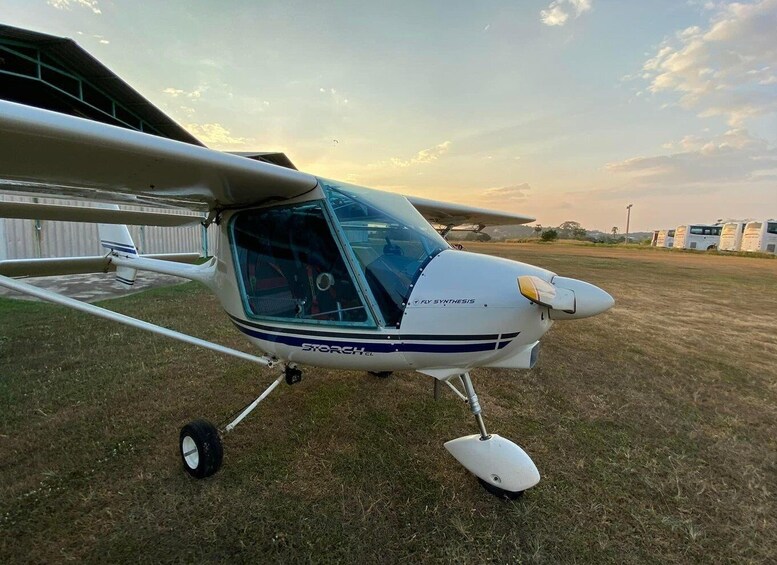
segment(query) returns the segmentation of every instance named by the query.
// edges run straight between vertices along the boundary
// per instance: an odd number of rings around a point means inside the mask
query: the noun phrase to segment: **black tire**
[[[521,497],[525,491],[509,491],[501,488],[478,477],[478,481],[483,488],[489,493],[503,500],[515,500]]]
[[[217,428],[207,420],[199,419],[189,423],[181,429],[179,440],[179,447],[183,466],[189,475],[199,480],[213,475],[220,469],[223,459],[223,447]]]
[[[389,377],[394,373],[391,371],[368,371],[369,374],[376,377],[380,378],[384,378],[384,379]]]

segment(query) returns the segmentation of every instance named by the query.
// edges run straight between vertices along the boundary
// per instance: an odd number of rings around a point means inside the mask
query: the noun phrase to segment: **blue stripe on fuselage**
[[[408,343],[400,341],[393,343],[366,341],[346,341],[318,339],[314,337],[304,337],[280,334],[280,335],[268,333],[252,328],[242,326],[233,320],[236,327],[245,334],[258,339],[300,348],[304,344],[353,347],[362,348],[366,351],[377,353],[410,352],[449,353],[465,353],[483,351],[492,351],[498,347],[500,349],[509,344],[511,340],[500,342],[493,341],[481,343],[455,343],[451,344],[435,343]]]

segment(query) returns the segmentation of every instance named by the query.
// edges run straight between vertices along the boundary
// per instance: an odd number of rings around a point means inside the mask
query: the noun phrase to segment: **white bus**
[[[713,225],[698,224],[694,225],[684,225],[676,227],[673,247],[681,249],[714,250],[719,244],[721,229],[721,225]]]
[[[742,238],[741,250],[744,251],[770,253],[777,254],[777,220],[773,220],[748,222],[745,228],[744,234]]]
[[[656,242],[657,247],[669,248],[673,247],[674,238],[675,234],[675,230],[674,229],[670,230],[660,230],[657,237]]]
[[[745,230],[746,222],[728,222],[723,224],[718,249],[722,251],[739,251],[741,248],[743,234]]]

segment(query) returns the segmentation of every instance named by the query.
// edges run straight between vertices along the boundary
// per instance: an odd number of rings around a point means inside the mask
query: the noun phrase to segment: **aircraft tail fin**
[[[111,253],[128,258],[137,258],[139,255],[137,249],[126,225],[112,224],[98,224],[98,231],[101,245]],[[127,289],[131,288],[134,284],[136,276],[137,270],[131,267],[125,266],[117,266],[116,271],[116,281]],[[104,207],[117,210],[120,208],[116,205],[106,205]]]

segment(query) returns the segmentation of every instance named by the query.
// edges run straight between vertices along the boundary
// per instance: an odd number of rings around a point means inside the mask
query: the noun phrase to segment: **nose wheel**
[[[516,500],[522,497],[525,491],[519,491],[515,492],[506,490],[499,487],[494,484],[479,477],[477,477],[479,484],[490,494],[504,500]]]
[[[511,441],[496,434],[489,434],[486,429],[479,401],[468,373],[458,376],[464,390],[463,394],[447,379],[443,381],[461,398],[467,403],[475,418],[480,433],[462,437],[446,442],[445,447],[457,461],[476,476],[482,487],[489,493],[502,499],[514,500],[520,497],[524,491],[536,485],[540,479],[539,472],[531,459],[522,448]]]

